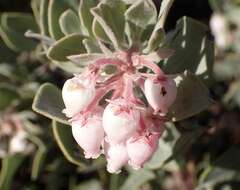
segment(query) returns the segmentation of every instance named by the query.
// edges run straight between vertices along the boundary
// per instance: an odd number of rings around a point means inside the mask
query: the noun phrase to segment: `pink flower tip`
[[[157,79],[157,77],[155,78],[147,78],[144,84],[144,89],[145,95],[148,101],[148,102],[155,111],[155,113],[159,112],[160,111],[164,116],[168,111],[169,107],[173,104],[176,98],[177,94],[177,87],[175,81],[171,78],[161,79]]]

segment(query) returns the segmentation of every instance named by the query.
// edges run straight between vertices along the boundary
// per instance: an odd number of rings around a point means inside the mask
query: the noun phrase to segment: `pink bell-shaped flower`
[[[145,95],[148,101],[148,102],[154,110],[156,112],[161,111],[162,114],[166,114],[169,108],[175,100],[177,95],[177,89],[175,81],[173,79],[169,78],[160,79],[156,78],[148,78],[145,80],[144,87]]]
[[[85,108],[91,103],[94,98],[96,93],[95,87],[95,83],[89,76],[89,78],[78,75],[80,76],[76,76],[71,79],[67,80],[64,85],[62,91],[62,96],[66,109],[63,110],[67,117],[72,117],[76,114],[83,110]]]
[[[117,99],[110,102],[105,109],[103,115],[103,127],[105,132],[107,136],[107,140],[113,144],[117,144],[122,142],[126,140],[133,135],[136,131],[139,125],[140,115],[140,111],[133,107],[127,100],[123,99]]]
[[[148,161],[152,156],[156,150],[158,146],[159,135],[157,134],[151,134],[147,136],[141,136],[134,138],[130,139],[127,143],[127,151],[130,159],[129,164],[135,169],[139,169],[143,167],[144,163]]]
[[[120,172],[122,167],[128,163],[129,159],[128,152],[127,154],[127,149],[125,144],[120,144],[112,145],[105,142],[104,146],[104,150],[107,161],[107,168],[108,172],[113,173],[118,173]]]
[[[101,153],[100,148],[104,138],[104,130],[103,130],[101,117],[99,117],[95,115],[84,121],[80,119],[81,120],[78,120],[72,121],[72,133],[74,138],[81,148],[84,150],[85,158],[97,158],[100,154]]]

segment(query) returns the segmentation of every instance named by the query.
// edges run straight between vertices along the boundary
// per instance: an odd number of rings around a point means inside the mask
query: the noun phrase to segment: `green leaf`
[[[174,170],[177,166],[178,167],[176,162],[178,158],[179,157],[185,153],[188,149],[198,138],[203,132],[203,130],[198,126],[191,126],[193,130],[186,130],[181,133],[177,130],[173,123],[166,123],[166,129],[159,141],[158,149],[157,150],[154,154],[150,161],[147,162],[145,166],[149,169],[158,169],[163,167],[166,169],[170,169],[172,166]]]
[[[103,58],[104,56],[104,54],[94,53],[90,54],[83,54],[68,56],[68,60],[69,59],[77,65],[84,66],[86,66],[92,63],[98,59]]]
[[[171,117],[173,121],[179,121],[185,119],[194,115],[202,111],[210,106],[211,102],[210,96],[207,87],[203,84],[199,78],[189,72],[185,72],[185,73],[175,78],[175,80],[177,83],[177,97],[175,101],[171,107],[170,108],[168,116],[170,119]]]
[[[150,52],[154,50],[160,46],[164,39],[165,38],[164,27],[165,22],[170,9],[174,1],[175,0],[163,0],[161,4],[160,12],[159,13],[158,20],[152,33],[150,37],[148,42],[147,47],[144,51],[146,52]]]
[[[157,15],[157,11],[155,6],[152,0],[141,0],[137,1],[129,7],[125,13],[125,16],[126,20],[130,22],[143,29],[145,29],[148,25],[152,25],[156,23]]]
[[[15,51],[30,51],[34,49],[36,47],[37,43],[34,41],[25,37],[24,34],[29,29],[36,32],[38,31],[38,27],[32,15],[25,13],[4,13],[1,15],[0,26],[0,34],[3,40],[9,48]]]
[[[86,189],[91,190],[103,190],[102,186],[101,188],[101,184],[98,180],[92,179],[90,180],[89,180],[85,182],[83,182],[74,187],[73,190],[88,190]]]
[[[74,55],[86,52],[86,51],[82,42],[85,37],[79,34],[73,34],[66,36],[63,38],[62,38],[53,44],[49,49],[47,55],[50,59],[52,59],[56,61],[68,61],[67,56]]]
[[[173,154],[174,146],[175,146],[178,139],[180,138],[181,134],[177,131],[175,126],[171,123],[166,123],[166,129],[165,131],[159,140],[159,143],[157,151],[155,152],[153,156],[145,165],[146,168],[153,169],[157,169],[162,167],[166,162],[166,161],[170,159],[170,158]]]
[[[36,146],[38,147],[36,152],[34,158],[32,165],[31,178],[32,180],[36,180],[38,177],[40,173],[46,157],[47,153],[47,148],[43,141],[39,138],[35,136],[30,136],[28,137],[34,144],[38,145]]]
[[[92,30],[93,16],[90,11],[90,9],[96,6],[97,5],[97,1],[95,0],[80,0],[79,12],[79,16],[83,27],[85,30],[86,35],[90,35],[91,36],[93,35]]]
[[[42,35],[48,36],[49,35],[48,16],[48,4],[49,0],[40,0],[40,9],[39,24],[40,30]]]
[[[87,53],[101,53],[101,50],[96,42],[97,41],[94,41],[90,39],[87,39],[87,38],[83,40],[83,44],[85,48],[87,51]]]
[[[15,61],[17,54],[8,48],[4,42],[1,38],[0,36],[0,50],[1,54],[0,59],[0,63],[7,62],[11,62]],[[1,73],[1,68],[0,71]],[[5,56],[2,56],[3,55]]]
[[[165,37],[165,33],[163,29],[161,28],[157,29],[155,29],[153,33],[152,33],[148,42],[146,50],[143,51],[149,52],[153,51],[159,47],[159,45],[160,47]]]
[[[64,108],[64,104],[62,99],[61,92],[57,87],[49,83],[45,83],[40,87],[35,96],[32,107],[34,111],[44,116],[62,123],[68,124],[67,118],[66,117],[62,112],[62,111]]]
[[[84,69],[84,68],[77,65],[76,64],[69,61],[65,62],[62,62],[52,61],[55,65],[64,71],[72,74],[81,73]]]
[[[213,166],[217,167],[231,170],[235,170],[240,171],[240,162],[239,158],[240,154],[240,147],[238,146],[232,146],[220,156],[217,160],[213,161],[212,166]]]
[[[86,164],[86,162],[82,155],[81,156],[80,151],[77,144],[74,139],[72,135],[71,127],[63,124],[58,123],[55,121],[54,120],[52,125],[53,129],[53,132],[55,139],[57,143],[64,155],[67,160],[72,163],[78,165],[82,169],[86,168],[85,162]]]
[[[62,32],[66,35],[74,33],[77,33],[82,34],[80,21],[76,13],[70,9],[67,10],[61,14],[59,21]]]
[[[15,89],[9,86],[2,84],[0,86],[0,111],[1,111],[9,107],[13,101],[19,98],[19,96],[17,92],[16,93]]]
[[[108,36],[105,32],[103,28],[95,18],[93,21],[92,29],[94,34],[94,35],[97,40],[100,40],[104,42],[105,43],[106,43],[110,44],[111,42],[111,41]]]
[[[127,36],[128,42],[130,47],[139,47],[141,44],[142,29],[134,24],[130,22],[127,21],[126,23],[125,32]]]
[[[15,154],[13,155],[9,155],[5,156],[2,160],[2,165],[0,177],[0,189],[3,190],[8,190],[12,189],[11,187],[13,180],[13,178],[24,159],[24,156],[19,154]]]
[[[124,183],[120,188],[120,190],[138,190],[139,187],[145,183],[149,181],[154,179],[155,177],[154,173],[148,170],[141,169],[141,170],[133,172],[127,179]]]
[[[64,35],[61,30],[59,23],[59,19],[61,15],[64,11],[68,9],[73,9],[74,11],[74,7],[76,10],[77,5],[77,1],[75,0],[67,0],[69,1],[63,0],[49,0],[48,11],[48,20],[49,32],[52,38],[53,38],[57,40],[63,37]]]
[[[183,71],[188,70],[200,76],[204,79],[209,80],[212,74],[212,70],[214,58],[214,51],[213,44],[207,37],[208,27],[193,19],[187,17],[183,17],[178,23],[174,33],[168,38],[166,43],[168,48],[176,50],[175,54],[168,59],[163,63],[163,70],[168,73],[175,74],[185,72]]]
[[[106,0],[102,2],[95,8],[91,9],[91,12],[102,27],[103,28],[105,32],[111,40],[115,48],[118,49],[123,43],[124,45],[124,32],[125,22],[124,13],[126,9],[126,4],[119,0],[117,0],[113,2],[109,0]]]
[[[30,3],[33,14],[35,19],[37,23],[38,24],[39,24],[38,21],[39,23],[40,13],[40,1],[38,0],[31,0],[31,3]]]

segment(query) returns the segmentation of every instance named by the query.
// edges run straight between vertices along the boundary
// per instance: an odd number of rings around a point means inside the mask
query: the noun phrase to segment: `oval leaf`
[[[82,169],[86,167],[84,161],[85,163],[85,159],[81,156],[80,151],[77,144],[74,139],[72,135],[71,127],[58,123],[55,121],[54,120],[52,125],[53,129],[53,133],[58,145],[63,153],[65,157],[68,161],[81,167]]]
[[[211,102],[210,96],[207,87],[203,84],[199,78],[189,72],[185,72],[185,73],[176,77],[177,87],[178,91],[177,92],[177,97],[174,103],[170,108],[168,116],[174,121],[177,121],[185,119],[194,115],[202,111],[210,106]]]
[[[62,111],[64,108],[64,104],[62,99],[61,92],[57,87],[49,83],[45,83],[40,87],[35,96],[32,107],[34,111],[44,116],[62,123],[68,124],[67,118],[66,117],[62,112]]]
[[[85,37],[79,34],[71,34],[59,40],[52,45],[49,49],[47,55],[50,59],[52,59],[56,61],[68,61],[67,56],[74,55],[86,52],[86,51],[82,42]]]
[[[0,26],[0,34],[2,38],[6,44],[9,48],[15,51],[29,51],[33,50],[36,46],[37,42],[34,41],[25,37],[24,34],[29,29],[36,32],[38,31],[38,27],[32,15],[25,13],[4,13],[1,15]]]
[[[66,35],[74,33],[78,33],[82,34],[81,28],[80,21],[76,13],[70,9],[69,9],[62,13],[62,15],[60,17],[59,21],[62,32]]]

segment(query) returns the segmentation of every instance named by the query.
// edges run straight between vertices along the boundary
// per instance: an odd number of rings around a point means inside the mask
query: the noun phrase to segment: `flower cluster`
[[[150,59],[146,56],[132,51],[122,52],[113,53],[111,56],[97,59],[90,64],[83,73],[77,74],[72,78],[66,81],[62,90],[62,96],[66,107],[63,111],[69,119],[72,127],[73,136],[84,152],[86,158],[97,158],[101,153],[105,154],[108,163],[107,168],[109,172],[116,173],[120,171],[122,167],[128,163],[135,169],[143,167],[144,163],[149,160],[156,150],[158,146],[159,139],[164,129],[165,116],[176,97],[177,93],[176,85],[173,79],[169,76],[164,74],[160,68]],[[115,69],[111,74],[107,74],[106,70],[110,67]],[[143,93],[136,93],[138,91]]]

